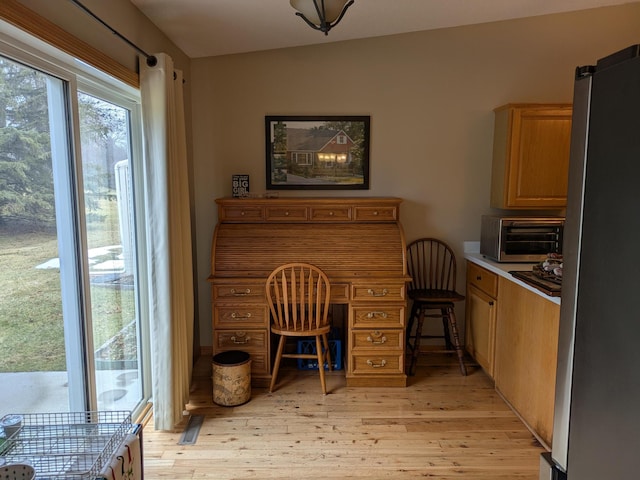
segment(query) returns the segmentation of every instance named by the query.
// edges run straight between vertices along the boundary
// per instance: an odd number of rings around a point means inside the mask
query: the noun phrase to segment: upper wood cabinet
[[[564,208],[566,204],[572,111],[572,104],[509,104],[495,109],[495,119],[491,195],[491,206],[495,208],[514,209]]]

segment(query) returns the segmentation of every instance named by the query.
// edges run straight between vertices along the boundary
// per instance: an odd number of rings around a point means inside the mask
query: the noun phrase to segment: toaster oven
[[[536,216],[538,217],[483,215],[481,223],[480,253],[484,256],[498,262],[511,263],[525,262],[536,263],[544,260],[549,253],[562,254],[562,248],[564,221],[564,217]]]

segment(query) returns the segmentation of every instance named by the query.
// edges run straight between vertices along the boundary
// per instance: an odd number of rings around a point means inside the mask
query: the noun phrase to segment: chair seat
[[[319,335],[327,334],[331,329],[331,325],[327,325],[317,329],[304,329],[300,328],[295,330],[289,329],[280,329],[277,325],[273,324],[271,326],[271,332],[279,335],[297,337],[309,337]]]
[[[465,299],[465,297],[455,291],[447,290],[412,290],[407,293],[409,298],[415,302],[428,303],[444,303],[461,301]]]

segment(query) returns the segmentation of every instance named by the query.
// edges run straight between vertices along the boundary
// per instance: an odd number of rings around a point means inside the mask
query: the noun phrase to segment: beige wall
[[[84,4],[118,31],[149,53],[162,51],[170,54],[187,79],[185,90],[189,136],[192,132],[193,171],[199,310],[201,345],[211,345],[211,308],[208,278],[210,267],[210,241],[217,218],[214,198],[230,195],[230,178],[233,173],[250,173],[252,192],[264,191],[264,116],[268,114],[358,114],[371,115],[371,187],[369,191],[313,192],[280,192],[281,196],[300,194],[317,195],[399,196],[405,199],[400,212],[408,241],[423,235],[439,236],[452,244],[461,257],[463,241],[479,239],[479,216],[489,211],[489,191],[494,107],[509,102],[571,102],[574,66],[595,62],[596,58],[640,41],[640,3],[581,12],[372,39],[222,57],[190,60],[127,0],[84,0]],[[19,0],[25,5],[132,69],[136,68],[136,54],[126,45],[67,0]],[[459,282],[463,288],[463,267]]]
[[[574,67],[592,63],[602,56],[640,41],[640,3],[625,6],[371,39],[237,55],[192,60],[193,134],[201,345],[211,345],[210,294],[207,279],[210,266],[210,241],[217,218],[214,198],[230,195],[231,174],[249,173],[253,192],[265,191],[264,116],[268,114],[359,114],[371,115],[371,190],[332,192],[328,195],[402,196],[401,218],[408,241],[423,235],[439,236],[453,245],[462,262],[462,241],[479,239],[480,214],[490,212],[489,197],[494,107],[510,102],[572,102]],[[279,195],[327,195],[327,192],[287,192]],[[464,266],[458,282],[463,289]]]
[[[70,33],[103,52],[131,70],[137,71],[137,54],[132,48],[68,0],[18,0],[23,5],[63,28]],[[183,70],[187,79],[190,66],[190,59],[177,47],[145,16],[128,0],[82,0],[82,4],[117,31],[148,54],[163,52],[168,54],[172,57],[177,68]]]

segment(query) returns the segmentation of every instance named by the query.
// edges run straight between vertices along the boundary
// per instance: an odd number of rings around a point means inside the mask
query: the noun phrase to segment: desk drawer
[[[377,375],[404,374],[404,356],[402,352],[397,353],[387,352],[389,353],[366,352],[354,354],[351,355],[352,374],[356,375]]]
[[[227,300],[232,299],[236,301],[257,301],[261,302],[265,301],[265,284],[264,280],[259,282],[246,282],[215,284],[212,287],[214,300],[225,299]]]
[[[243,329],[249,327],[268,327],[268,323],[269,317],[267,313],[267,305],[261,305],[239,304],[237,305],[214,305],[214,313],[213,324],[215,329],[216,328]]]
[[[322,221],[348,221],[352,219],[352,211],[351,207],[333,206],[328,206],[324,207],[311,207],[311,220]]]
[[[397,221],[397,207],[355,207],[355,221]]]
[[[268,359],[269,357],[268,353],[255,352],[251,351],[250,353],[251,361],[251,369],[252,373],[257,375],[264,374],[269,374],[269,363]]]
[[[332,283],[330,289],[331,296],[330,299],[331,303],[338,304],[347,304],[349,301],[349,284]]]
[[[308,209],[304,207],[266,207],[266,217],[267,221],[281,221],[285,222],[290,221],[303,221],[308,219]]]
[[[386,284],[382,283],[380,284],[352,285],[352,297],[354,301],[403,301],[405,298],[405,284]]]
[[[350,309],[350,324],[352,328],[366,328],[370,329],[385,328],[403,328],[405,324],[405,305],[396,305],[374,304],[376,305],[355,306]]]
[[[260,220],[264,220],[264,209],[260,206],[246,206],[237,205],[233,206],[227,206],[223,207],[219,210],[220,214],[220,221],[241,222]]]
[[[384,330],[352,330],[350,344],[352,351],[365,350],[373,351],[378,350],[403,349],[405,339],[403,330]]]
[[[236,349],[249,351],[254,350],[266,351],[268,345],[269,331],[262,329],[253,329],[251,330],[218,330],[214,331],[214,342],[217,351],[223,351]]]

